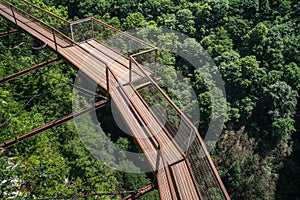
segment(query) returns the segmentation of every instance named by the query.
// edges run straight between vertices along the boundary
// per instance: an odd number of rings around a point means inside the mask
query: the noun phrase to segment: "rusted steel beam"
[[[40,68],[48,65],[59,60],[61,58],[57,57],[53,57],[48,60],[33,66],[28,68],[21,71],[8,76],[1,79],[0,80],[0,84],[4,83],[15,78],[19,77],[32,71],[36,70]]]
[[[8,140],[1,144],[0,143],[0,148],[7,148],[11,146],[21,142],[43,132],[59,125],[63,124],[68,121],[76,117],[93,110],[104,106],[110,101],[108,100],[102,100],[88,107],[82,109],[78,111],[65,116],[58,119],[54,121],[48,123],[44,125],[30,131],[20,136],[15,139]]]
[[[12,29],[14,30],[10,30],[3,32],[0,33],[0,38],[3,37],[5,37],[11,34],[14,34],[20,31],[17,29]]]
[[[132,200],[137,199],[141,197],[154,189],[154,185],[153,184],[149,184],[149,185],[143,187],[139,189],[138,190],[137,192],[127,196],[122,199],[123,200]]]

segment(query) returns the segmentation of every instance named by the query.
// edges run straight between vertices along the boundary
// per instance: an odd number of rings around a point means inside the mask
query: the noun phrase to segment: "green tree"
[[[240,2],[240,6],[241,12],[245,18],[249,19],[253,19],[253,18],[255,19],[258,15],[257,16],[259,9],[259,0],[241,0]]]
[[[267,26],[262,22],[259,23],[245,35],[243,39],[245,43],[244,46],[246,50],[246,54],[251,55],[252,53],[253,48],[255,48],[261,45],[261,43],[266,37],[268,30]]]
[[[167,16],[174,13],[176,9],[174,4],[172,0],[159,0],[161,1],[153,0],[146,0],[142,3],[141,7],[141,11],[142,11],[144,15],[149,17],[149,19],[156,19],[165,16],[163,15]]]
[[[284,67],[283,78],[293,89],[299,93],[300,87],[300,67],[296,65],[298,64],[292,63],[290,63]]]
[[[177,22],[176,26],[178,30],[179,31],[186,34],[191,35],[193,35],[194,34],[196,30],[194,26],[195,24],[194,18],[195,18],[192,12],[188,9],[181,9],[176,12],[176,16]]]
[[[223,52],[232,50],[233,46],[233,44],[228,33],[225,29],[221,28],[217,28],[212,34],[203,38],[200,43],[208,52],[213,58],[222,54]]]
[[[138,12],[134,13],[130,13],[125,19],[122,26],[124,28],[122,29],[128,30],[135,29],[133,28],[143,27],[147,25],[147,22],[144,17],[142,13]]]

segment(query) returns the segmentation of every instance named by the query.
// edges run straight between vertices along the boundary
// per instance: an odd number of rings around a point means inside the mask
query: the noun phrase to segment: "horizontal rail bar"
[[[139,198],[143,196],[148,193],[154,189],[154,185],[152,184],[148,184],[150,185],[147,185],[137,190],[138,191],[133,194],[127,196],[121,199],[124,200],[134,200]]]
[[[91,17],[91,19],[98,23],[102,24],[102,25],[107,27],[113,30],[122,34],[131,39],[139,42],[143,44],[152,48],[156,48],[155,46],[144,41],[136,37],[129,34],[114,27],[105,23],[106,22],[103,22],[93,17]]]
[[[17,33],[20,31],[17,29],[12,29],[14,30],[5,31],[7,32],[2,32],[0,33],[0,37],[4,37],[8,35]]]
[[[90,17],[87,18],[85,18],[74,21],[70,22],[70,25],[74,25],[79,23],[89,21],[93,19]]]
[[[154,51],[158,50],[158,48],[156,47],[149,49],[133,54],[132,54],[129,56],[135,57],[139,55],[141,55]]]
[[[0,143],[0,148],[7,148],[19,143],[36,135],[41,133],[54,127],[62,124],[74,118],[93,110],[104,106],[110,101],[107,100],[102,100],[88,107],[82,109],[76,112],[70,114],[48,123],[44,125],[30,131],[18,137],[14,140],[15,139],[8,140],[1,144]]]
[[[23,2],[33,7],[39,9],[37,10],[41,10],[43,12],[47,13],[48,15],[52,15],[51,16],[56,18],[66,23],[70,24],[71,22],[57,15],[53,14],[53,13],[42,8],[32,3],[27,1],[28,0],[23,0]]]

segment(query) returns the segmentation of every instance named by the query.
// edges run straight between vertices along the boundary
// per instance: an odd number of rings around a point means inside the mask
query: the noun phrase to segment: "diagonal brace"
[[[0,143],[0,148],[7,148],[11,146],[21,142],[43,132],[59,125],[63,124],[68,121],[76,117],[93,110],[96,109],[100,108],[106,105],[110,101],[106,99],[104,100],[102,100],[94,104],[84,108],[76,112],[74,112],[70,114],[60,118],[54,121],[48,123],[44,125],[30,131],[18,137],[16,138],[18,139],[12,139],[8,140],[1,144]]]
[[[57,57],[53,57],[49,59],[50,60],[45,61],[33,66],[18,72],[7,76],[1,79],[0,80],[0,84],[4,83],[15,78],[19,77],[32,71],[36,70],[40,68],[48,65],[59,60],[61,58]]]
[[[122,200],[132,200],[137,199],[141,197],[154,189],[154,185],[152,184],[148,184],[150,185],[147,185],[137,190],[138,191],[134,193],[123,198]]]
[[[10,30],[3,32],[0,33],[0,38],[3,37],[5,37],[11,34],[14,34],[20,31],[17,29],[12,29],[14,30]]]

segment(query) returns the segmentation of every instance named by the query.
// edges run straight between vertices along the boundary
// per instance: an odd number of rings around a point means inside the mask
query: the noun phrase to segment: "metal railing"
[[[5,2],[13,4],[16,8],[18,8],[36,18],[44,22],[58,30],[68,36],[70,36],[70,22],[67,20],[48,11],[39,7],[32,3],[25,0],[19,1],[21,0],[4,0],[0,2]]]
[[[190,172],[200,196],[204,198],[210,198],[214,195],[223,199],[230,199],[214,165],[210,157],[203,141],[196,128],[191,122],[164,92],[158,85],[148,72],[146,74],[145,66],[146,60],[150,58],[154,60],[154,78],[156,74],[157,48],[137,38],[119,30],[96,19],[92,18],[88,18],[84,20],[74,22],[70,22],[61,18],[26,1],[23,1],[26,6],[26,8],[21,4],[16,6],[5,0],[0,0],[0,2],[11,10],[6,13],[13,17],[16,24],[21,23],[29,27],[29,25],[21,21],[16,17],[16,13],[34,22],[50,32],[48,33],[39,33],[49,40],[53,42],[55,51],[59,52],[64,45],[76,45],[84,51],[90,53],[77,42],[82,42],[83,39],[77,34],[75,34],[74,27],[81,22],[89,22],[91,27],[91,32],[85,32],[92,37],[85,37],[84,40],[89,39],[93,39],[97,40],[123,56],[129,58],[129,83],[133,84],[132,82],[134,74],[138,73],[145,80],[151,83],[155,92],[159,94],[179,119],[179,121],[175,119],[170,126],[165,126],[170,138],[174,139],[177,147],[184,156],[189,167]],[[114,74],[110,69],[107,64],[92,54],[93,57],[106,66],[106,73],[107,91],[111,92],[112,88],[117,86],[121,88],[126,95],[125,91]],[[40,19],[44,19],[46,14],[61,22],[61,24],[55,21],[50,25]],[[69,27],[69,32],[59,30],[62,23],[68,25],[63,27]],[[154,53],[154,58],[151,57],[149,53]],[[138,48],[132,48],[136,43]],[[154,114],[159,122],[160,118]],[[118,37],[114,37],[116,33],[118,33]],[[27,9],[30,13],[23,10]],[[46,13],[41,15],[40,13]]]
[[[158,48],[142,40],[127,33],[105,23],[99,20],[92,17],[88,17],[90,18],[81,19],[70,23],[71,38],[75,41],[79,43],[85,42],[90,40],[94,40],[98,42],[118,54],[128,59],[130,55],[135,58],[138,62],[142,64],[143,68],[155,77],[156,75],[156,66],[158,54]],[[129,65],[129,80],[132,81],[132,71]]]
[[[117,92],[121,94],[128,102],[132,107],[134,109],[133,112],[135,112],[137,117],[139,117],[139,121],[143,123],[144,123],[145,127],[147,125],[139,113],[137,106],[134,101],[131,100],[131,96],[128,93],[124,88],[124,87],[112,70],[108,67],[106,68],[107,90],[109,93],[113,93]],[[172,183],[172,179],[170,170],[168,166],[167,160],[160,150],[163,145],[161,144],[160,140],[157,139],[155,135],[153,137],[155,141],[158,145],[156,148],[157,148],[157,157],[156,170],[164,170],[167,179],[168,185],[170,189],[170,193],[172,197],[172,199],[176,199],[176,194],[174,186]],[[162,163],[163,169],[159,169],[161,166]],[[148,130],[150,133],[154,131],[152,130]],[[128,126],[129,130],[131,130],[130,126],[129,128]]]
[[[7,13],[9,15],[13,17],[16,24],[22,23],[30,28],[32,28],[29,23],[25,23],[19,20],[16,16],[16,14],[18,14],[22,16],[40,26],[46,30],[48,30],[48,34],[39,32],[36,29],[35,31],[49,40],[53,42],[55,48],[53,49],[59,52],[65,47],[70,46],[76,46],[80,48],[83,51],[89,54],[89,52],[78,43],[70,38],[69,36],[63,33],[51,25],[50,25],[34,16],[26,12],[20,8],[12,4],[5,0],[0,0],[0,3],[4,5],[10,9],[10,13],[4,10],[3,11]],[[41,12],[44,12],[48,14],[49,12],[42,9],[28,2],[24,1],[26,5],[31,6],[38,9],[40,13]],[[55,17],[57,19],[61,20],[65,23],[71,24],[71,23],[51,13],[51,16]],[[96,56],[92,54],[90,55],[95,58],[98,61],[103,64],[107,67],[107,64]],[[49,36],[51,35],[52,37]]]
[[[158,100],[160,105],[164,105],[163,100],[167,103],[165,109],[168,111],[171,107],[173,118],[175,115],[175,119],[171,120],[171,125],[168,126],[168,123],[166,123],[165,128],[167,131],[169,137],[175,141],[177,149],[184,155],[192,178],[195,185],[198,190],[199,196],[206,199],[213,199],[217,198],[222,199],[230,199],[230,198],[214,165],[211,159],[204,143],[197,129],[186,116],[174,103],[165,93],[153,79],[147,74],[146,74],[141,65],[137,62],[133,56],[130,56],[130,61],[131,65],[140,70],[140,72],[144,74],[144,76],[152,85],[154,91],[155,97],[159,97],[159,94],[163,99]],[[153,116],[155,116],[158,122],[162,122],[161,115],[155,115],[153,112]]]

